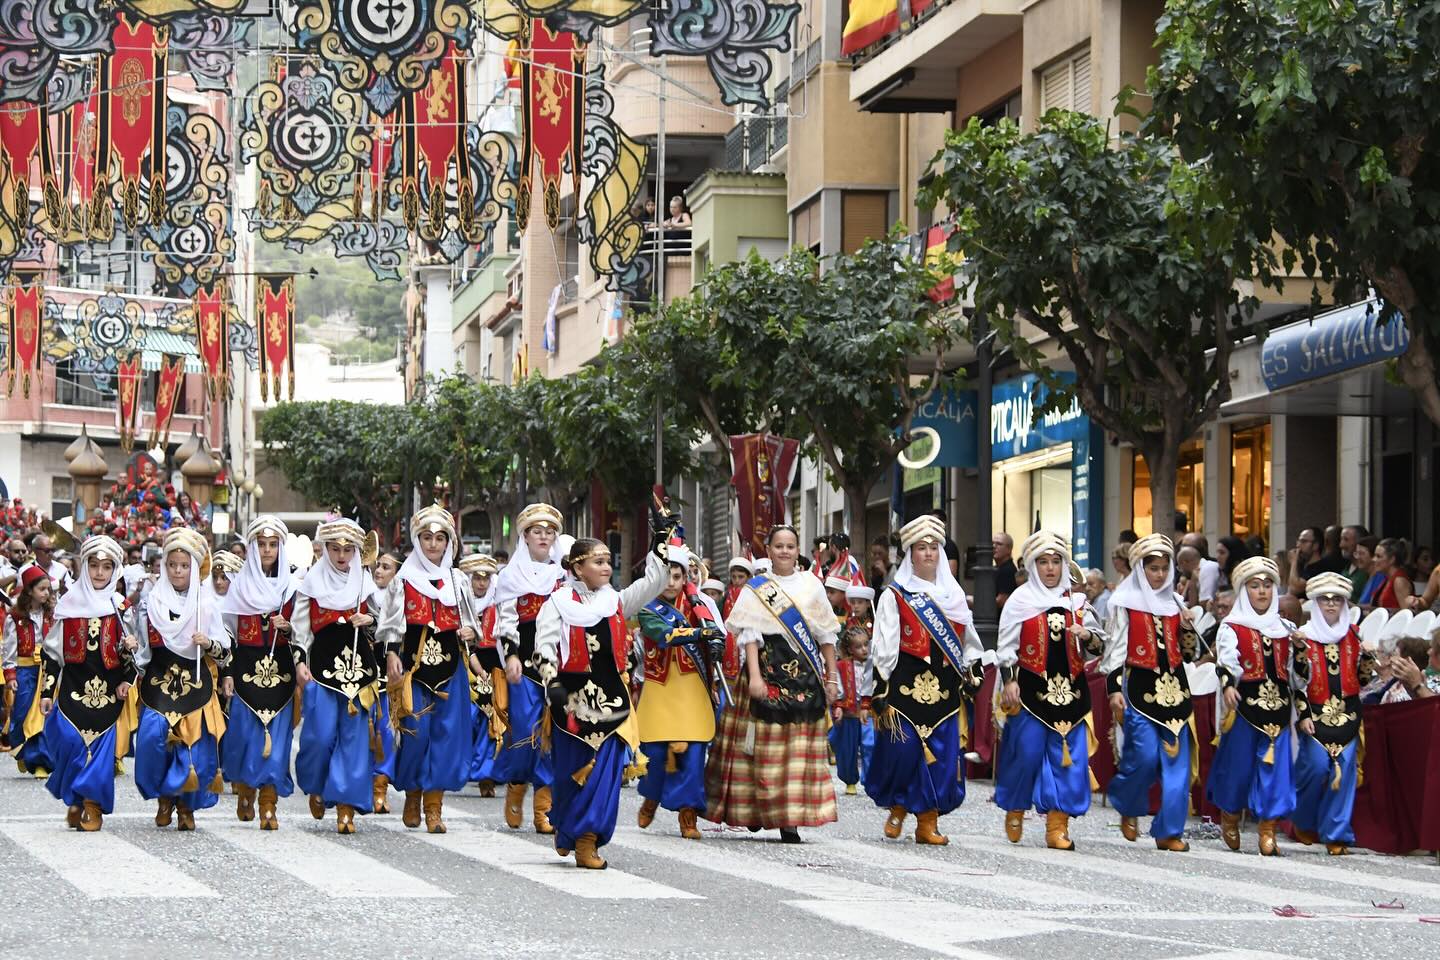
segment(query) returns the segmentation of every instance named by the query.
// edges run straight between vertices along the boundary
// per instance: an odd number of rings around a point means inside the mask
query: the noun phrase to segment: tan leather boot
[[[512,783],[507,785],[506,791],[504,817],[507,826],[512,829],[520,829],[523,815],[523,804],[528,785],[524,783]]]
[[[547,815],[552,808],[552,793],[550,787],[540,787],[535,792],[533,799],[533,823],[536,833],[544,835],[550,835],[556,832]]]
[[[1331,842],[1326,844],[1327,854],[1331,856],[1344,856],[1348,855],[1348,849],[1347,844]]]
[[[446,834],[446,826],[442,819],[442,811],[444,792],[439,790],[423,792],[423,809],[427,832],[434,834]]]
[[[1049,811],[1046,816],[1046,846],[1052,849],[1063,850],[1075,850],[1075,845],[1068,835],[1068,829],[1069,815],[1059,811]]]
[[[1237,813],[1221,812],[1221,836],[1227,847],[1233,851],[1238,851],[1240,847],[1240,823],[1241,815]]]
[[[278,830],[278,819],[277,815],[278,795],[275,785],[267,785],[260,787],[258,795],[260,829],[266,831]]]
[[[1308,846],[1312,845],[1318,841],[1319,837],[1317,832],[1312,830],[1303,830],[1296,827],[1294,831],[1296,841]]]
[[[172,798],[162,797],[157,800],[157,811],[154,821],[157,827],[167,827],[171,824],[175,807],[175,802]]]
[[[419,827],[421,822],[422,804],[422,791],[405,791],[405,801],[402,813],[402,822],[405,827],[413,829]]]
[[[597,854],[597,836],[593,833],[586,833],[577,838],[574,854],[576,864],[578,868],[599,870],[607,867],[607,862]]]
[[[177,803],[176,805],[177,831],[189,832],[196,830],[193,811],[183,803]]]
[[[389,779],[385,774],[374,775],[372,786],[372,812],[376,814],[387,814],[391,812],[388,802],[388,795]]]
[[[1005,822],[1006,837],[1012,843],[1017,844],[1022,840],[1025,811],[1021,810],[1007,811]]]
[[[884,837],[891,839],[898,839],[902,833],[907,812],[903,806],[897,805],[891,808],[883,829]]]
[[[1187,842],[1181,837],[1160,838],[1156,840],[1157,849],[1164,851],[1175,852],[1188,852],[1190,848]]]
[[[68,806],[66,819],[67,827],[71,829],[80,829],[81,825],[81,819],[83,811],[83,807],[79,804]]]
[[[319,820],[323,819],[325,814],[325,804],[321,795],[309,795],[308,800],[308,808],[312,818]]]
[[[489,780],[478,782],[478,793],[481,798],[494,798],[496,795],[494,782]]]
[[[932,810],[917,814],[917,826],[915,834],[915,844],[932,845],[948,845],[948,837],[938,832],[938,810]]]
[[[702,837],[697,825],[698,814],[696,808],[682,808],[677,815],[682,838],[690,840],[700,840]]]
[[[242,783],[237,782],[232,785],[237,798],[236,805],[236,815],[238,820],[242,822],[251,822],[255,817],[256,789]]]
[[[1128,841],[1133,842],[1137,840],[1138,834],[1138,818],[1134,817],[1122,817],[1120,821],[1120,825],[1122,836]]]
[[[84,800],[79,829],[84,832],[95,832],[101,830],[103,822],[103,813],[98,803],[88,800]]]
[[[354,822],[355,811],[353,806],[346,804],[336,804],[336,828],[337,834],[346,835],[352,835],[357,831]]]
[[[650,826],[658,809],[659,805],[658,801],[646,799],[642,803],[637,815],[637,825],[643,829]]]
[[[1276,837],[1277,820],[1272,819],[1261,819],[1258,825],[1259,845],[1259,853],[1263,856],[1280,856]]]

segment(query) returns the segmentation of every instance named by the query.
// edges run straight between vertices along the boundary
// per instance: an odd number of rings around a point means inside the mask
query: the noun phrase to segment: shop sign
[[[908,469],[925,468],[975,467],[977,463],[977,396],[975,392],[948,389],[936,391],[918,406],[911,422],[911,431],[918,439],[902,454],[901,463]]]
[[[1049,392],[1034,374],[1026,375],[994,386],[990,413],[992,460],[997,462],[1016,456],[1074,441],[1088,435],[1090,422],[1076,399],[1063,409],[1045,414],[1035,423],[1033,413],[1037,400],[1042,401]],[[1060,373],[1061,380],[1073,381],[1073,374]]]
[[[1327,313],[1314,319],[1287,325],[1271,332],[1264,341],[1261,357],[1261,373],[1267,388],[1271,391],[1400,356],[1408,349],[1409,333],[1403,319],[1397,316],[1389,321],[1381,320],[1384,305],[1371,301]]]

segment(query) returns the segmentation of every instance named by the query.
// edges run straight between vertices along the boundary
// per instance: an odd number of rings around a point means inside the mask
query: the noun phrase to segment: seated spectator
[[[1128,557],[1128,546],[1122,542],[1111,551],[1111,565],[1121,581],[1130,575],[1131,567]]]
[[[1304,624],[1308,619],[1304,613],[1300,598],[1290,593],[1282,593],[1279,599],[1279,611],[1281,618],[1288,621],[1298,627]]]
[[[1357,544],[1356,555],[1356,563],[1360,564],[1363,559],[1364,581],[1356,601],[1366,608],[1372,607],[1375,596],[1385,581],[1385,575],[1376,562],[1376,554],[1380,540],[1377,536],[1370,535],[1361,538]]]
[[[1419,598],[1412,598],[1412,608],[1418,611],[1428,610],[1433,608],[1440,597],[1440,565],[1436,565],[1431,571],[1423,593]]]
[[[1423,582],[1429,579],[1435,566],[1431,548],[1427,546],[1418,546],[1415,551],[1415,556],[1412,565],[1412,581]]]
[[[1216,591],[1232,589],[1234,585],[1231,581],[1231,573],[1236,565],[1251,555],[1250,550],[1241,539],[1232,535],[1221,538],[1218,542],[1214,558],[1219,568]]]
[[[1375,557],[1376,569],[1385,575],[1385,581],[1374,596],[1373,605],[1391,610],[1411,607],[1412,587],[1406,563],[1410,548],[1405,540],[1397,538],[1386,538],[1379,543]]]
[[[1214,622],[1200,634],[1200,650],[1196,662],[1214,662],[1216,658],[1215,642],[1220,624],[1233,608],[1236,595],[1234,590],[1228,588],[1217,591],[1211,610]]]
[[[1381,703],[1389,703],[1428,698],[1440,694],[1440,656],[1437,652],[1438,640],[1406,636],[1400,639],[1396,653],[1391,660],[1391,671],[1394,683],[1382,698]]]
[[[1085,573],[1085,593],[1091,605],[1103,624],[1108,622],[1108,605],[1112,592],[1101,570],[1092,568]]]

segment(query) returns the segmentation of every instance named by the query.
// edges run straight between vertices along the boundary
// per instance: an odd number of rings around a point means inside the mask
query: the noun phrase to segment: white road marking
[[[452,894],[347,846],[348,838],[337,835],[330,839],[288,824],[278,831],[259,831],[254,823],[222,821],[205,825],[206,831],[253,857],[330,897],[337,898],[451,898]]]
[[[83,833],[67,829],[58,817],[49,817],[47,823],[13,822],[0,823],[0,831],[28,854],[86,896],[97,899],[124,898],[210,898],[219,896],[216,891],[135,845],[107,832]]]
[[[484,865],[554,889],[566,895],[599,900],[643,900],[706,899],[700,895],[681,890],[610,866],[604,872],[578,869],[571,858],[560,858],[552,847],[468,823],[458,827],[452,823],[447,834],[439,835],[417,832],[407,834],[439,849],[474,860]],[[388,829],[403,829],[399,821],[384,822]]]

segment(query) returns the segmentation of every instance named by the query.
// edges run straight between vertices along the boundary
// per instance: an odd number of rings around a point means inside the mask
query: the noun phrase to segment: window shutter
[[[1041,95],[1041,115],[1053,109],[1069,109],[1071,100],[1070,83],[1070,61],[1064,61],[1051,67],[1042,74]]]
[[[1076,55],[1073,59],[1071,105],[1070,109],[1088,113],[1091,108],[1091,88],[1090,55],[1088,51]]]
[[[886,193],[870,192],[847,192],[843,195],[842,214],[842,232],[841,245],[844,253],[855,253],[866,240],[885,238],[887,231],[886,221],[888,200]]]

